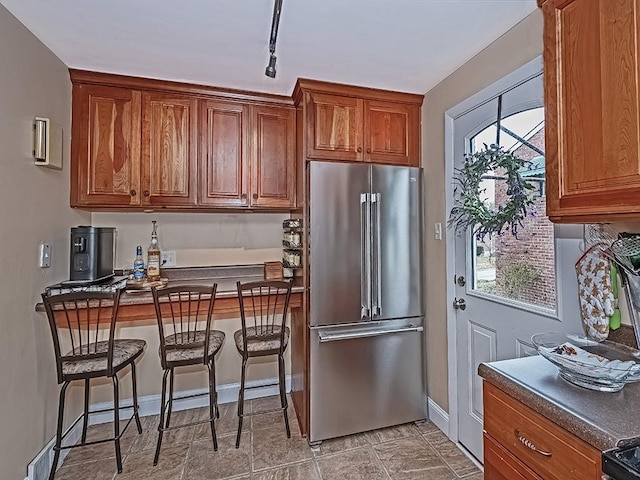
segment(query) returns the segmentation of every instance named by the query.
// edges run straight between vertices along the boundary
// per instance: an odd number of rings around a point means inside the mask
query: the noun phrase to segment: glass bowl
[[[576,335],[553,332],[534,334],[532,341],[540,355],[558,367],[560,376],[568,382],[586,388],[606,392],[615,392],[620,390],[628,383],[640,381],[640,351],[623,345],[608,341],[598,342]]]

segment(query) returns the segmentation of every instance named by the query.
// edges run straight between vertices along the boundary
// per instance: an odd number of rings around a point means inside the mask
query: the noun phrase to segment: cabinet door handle
[[[241,196],[242,199],[246,199],[247,198],[247,194],[246,193],[242,193]]]
[[[258,199],[258,195],[259,194],[255,193],[252,195],[253,199]]]
[[[135,189],[131,189],[129,193],[130,193],[130,196],[136,196],[137,193]]]
[[[357,147],[356,151],[359,153],[363,152],[362,151],[362,147]]]
[[[366,153],[370,154],[371,152],[371,148],[367,148]]]
[[[527,448],[546,457],[551,457],[552,453],[541,450],[531,441],[523,435],[522,435],[520,431],[516,429],[514,433],[519,442]]]
[[[146,197],[150,196],[150,194],[149,190],[144,190],[143,195]]]

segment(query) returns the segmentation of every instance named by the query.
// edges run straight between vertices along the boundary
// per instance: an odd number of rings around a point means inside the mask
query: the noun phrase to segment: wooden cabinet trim
[[[397,103],[404,103],[418,105],[422,105],[425,95],[400,92],[364,87],[347,85],[336,83],[300,78],[297,82],[292,96],[295,103],[298,104],[303,100],[303,93],[312,92],[333,95],[383,101],[389,101]]]
[[[221,100],[237,101],[247,103],[257,103],[276,104],[284,106],[293,106],[293,101],[291,97],[262,93],[216,87],[204,85],[121,75],[73,69],[69,69],[70,78],[73,83],[79,83],[110,86],[118,86],[137,90],[152,91],[160,93],[186,94],[207,97],[217,97]]]

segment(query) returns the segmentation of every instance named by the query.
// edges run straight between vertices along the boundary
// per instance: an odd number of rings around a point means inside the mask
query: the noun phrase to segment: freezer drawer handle
[[[354,333],[334,334],[324,335],[321,333],[318,334],[320,343],[324,343],[333,341],[354,339],[379,336],[389,334],[400,333],[423,332],[423,326],[411,326],[408,327],[393,329],[372,330],[359,333]]]

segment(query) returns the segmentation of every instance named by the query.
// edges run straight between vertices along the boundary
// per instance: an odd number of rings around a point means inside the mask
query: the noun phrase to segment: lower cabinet
[[[542,416],[489,383],[484,382],[484,434],[485,480],[601,480],[601,452]]]

